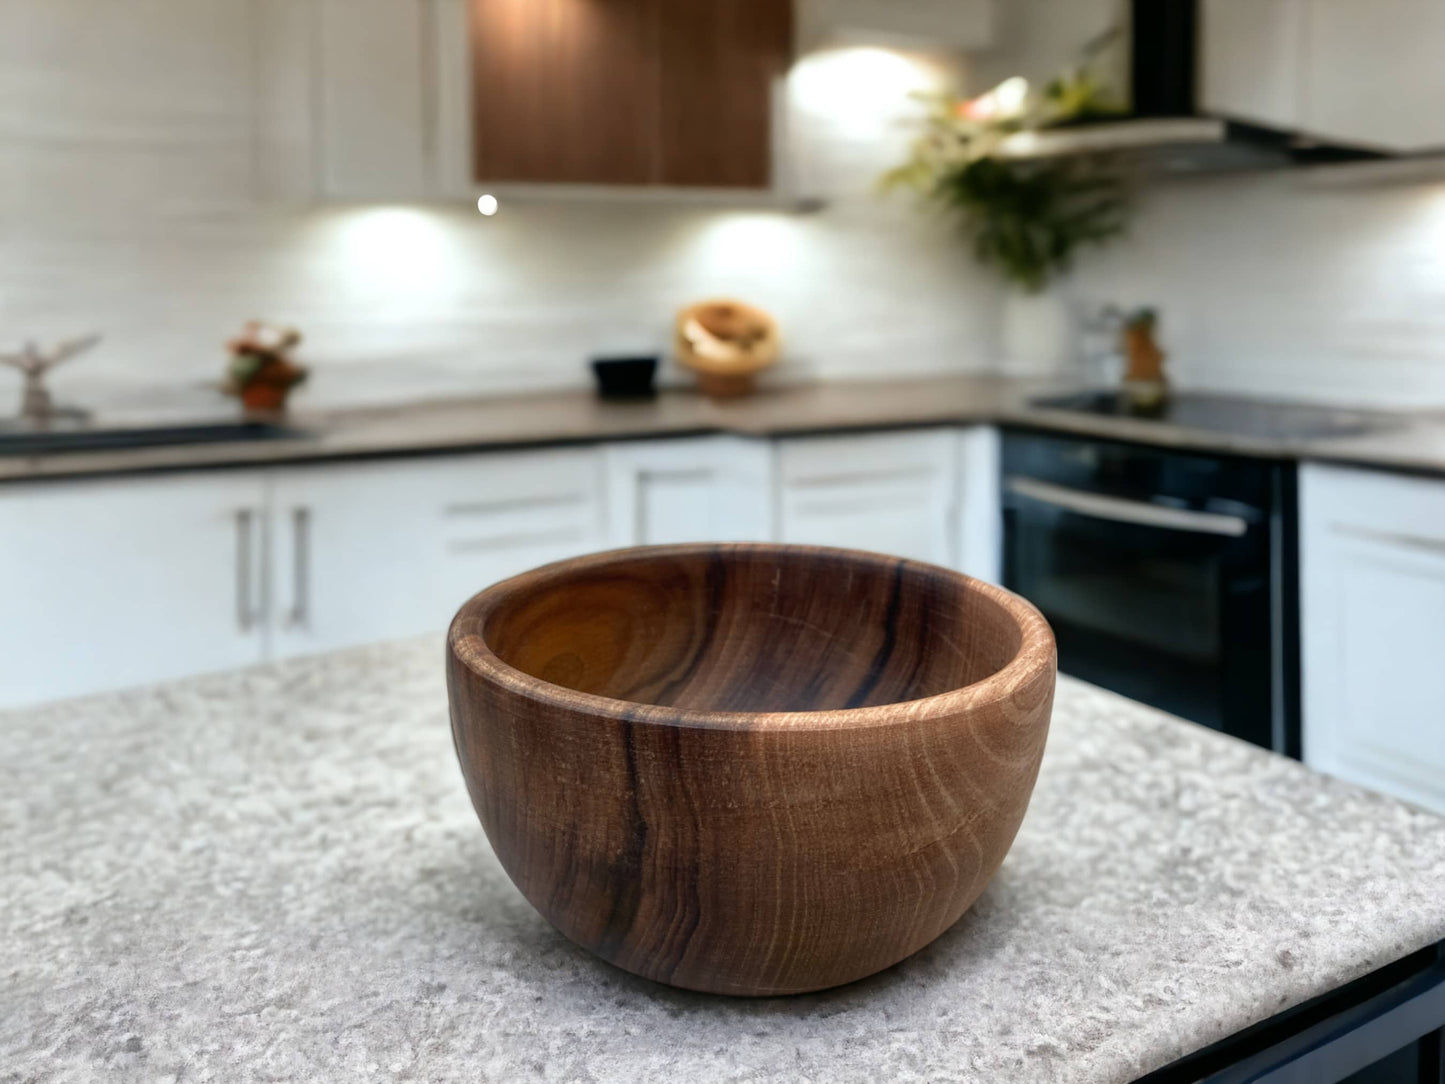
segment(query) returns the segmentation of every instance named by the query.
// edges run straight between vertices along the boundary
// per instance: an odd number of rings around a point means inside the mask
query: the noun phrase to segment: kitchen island
[[[440,638],[430,637],[0,715],[0,1080],[582,1080],[847,1080],[1116,1081],[1135,1079],[1445,939],[1445,820],[1063,677],[1047,752],[1029,815],[1001,872],[971,912],[940,940],[895,968],[842,989],[794,998],[735,1000],[671,990],[607,967],[553,932],[511,885],[490,851],[462,787],[447,723]]]

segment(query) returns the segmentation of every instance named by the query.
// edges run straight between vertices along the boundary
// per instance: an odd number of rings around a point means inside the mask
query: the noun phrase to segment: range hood
[[[1382,157],[1378,152],[1324,143],[1298,133],[1202,114],[1197,110],[1200,34],[1198,0],[1131,0],[1128,67],[1130,112],[1123,116],[1082,121],[1045,130],[1020,133],[1004,141],[997,153],[1010,158],[1042,158],[1078,154],[1115,152],[1124,154],[1155,173],[1198,173],[1267,168],[1328,161],[1349,161]]]

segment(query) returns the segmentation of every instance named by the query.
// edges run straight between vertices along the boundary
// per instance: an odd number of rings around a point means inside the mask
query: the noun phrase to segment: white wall
[[[698,209],[665,204],[509,203],[490,221],[463,204],[410,207],[283,205],[262,199],[269,162],[260,158],[258,111],[275,107],[276,88],[260,84],[259,49],[272,47],[254,0],[6,0],[0,7],[0,345],[100,330],[104,345],[56,377],[67,397],[92,402],[144,401],[157,385],[193,387],[218,378],[224,359],[221,342],[250,316],[298,324],[307,335],[303,359],[315,367],[305,400],[318,405],[473,391],[563,386],[584,383],[589,352],[663,347],[675,307],[710,294],[735,294],[776,311],[783,324],[788,357],[775,378],[957,371],[991,357],[993,286],[946,225],[872,193],[873,178],[900,154],[907,134],[898,123],[910,89],[948,77],[937,65],[876,52],[838,53],[799,65],[791,82],[800,152],[810,185],[832,199],[821,215]],[[0,411],[10,383],[0,372]]]
[[[1147,193],[1126,241],[1084,258],[1067,290],[1086,305],[1108,301],[1160,307],[1169,371],[1181,386],[1347,403],[1445,407],[1445,168],[1352,167],[1165,184]]]

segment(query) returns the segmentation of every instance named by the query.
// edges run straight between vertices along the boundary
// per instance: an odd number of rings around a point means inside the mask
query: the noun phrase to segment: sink
[[[1268,400],[1208,394],[1174,393],[1160,408],[1139,411],[1117,391],[1092,391],[1030,401],[1031,407],[1115,417],[1154,420],[1177,426],[1272,439],[1297,439],[1351,436],[1391,427],[1389,416],[1354,410]]]
[[[111,427],[87,427],[52,429],[7,429],[0,426],[0,456],[129,450],[155,447],[304,438],[308,435],[306,431],[274,423],[251,421],[227,421],[151,426]]]

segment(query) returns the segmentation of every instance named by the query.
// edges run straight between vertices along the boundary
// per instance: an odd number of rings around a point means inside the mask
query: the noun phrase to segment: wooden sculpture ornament
[[[891,966],[928,944],[960,918],[996,873],[1023,819],[1041,760],[1053,699],[1056,660],[1052,632],[1033,606],[1004,590],[942,568],[874,554],[773,544],[696,545],[621,550],[554,564],[495,585],[464,605],[449,630],[447,665],[453,735],[466,786],[497,856],[521,892],[561,933],[616,966],[677,987],[735,995],[787,995],[844,984]]]
[[[757,374],[776,362],[780,348],[778,326],[773,317],[764,311],[736,300],[714,299],[687,306],[678,313],[676,320],[676,351],[679,362],[694,372],[704,393],[714,398],[728,398],[748,394],[754,389]]]

